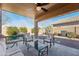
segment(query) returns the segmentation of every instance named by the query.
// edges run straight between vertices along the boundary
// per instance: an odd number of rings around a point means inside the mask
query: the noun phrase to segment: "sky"
[[[21,15],[16,14],[4,11],[2,11],[2,17],[3,23],[2,21],[3,25],[7,25],[19,27],[23,26],[26,27],[33,28],[34,27],[33,24],[34,24],[33,20],[29,17],[25,17]]]
[[[34,23],[32,19],[33,18],[23,16],[21,15],[15,14],[10,12],[4,11],[2,11],[2,21],[3,25],[7,25],[19,27],[23,26],[29,28],[33,28],[34,27]],[[38,23],[38,26],[42,28],[46,27],[54,23],[55,22],[56,22],[63,19],[72,17],[75,16],[73,17],[78,16],[79,16],[79,12],[74,12],[69,14],[68,14],[56,17],[48,19],[45,20]]]

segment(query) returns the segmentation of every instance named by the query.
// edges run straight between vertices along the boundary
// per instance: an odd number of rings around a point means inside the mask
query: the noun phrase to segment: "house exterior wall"
[[[61,33],[61,31],[74,32],[75,34],[75,26],[76,28],[76,34],[78,34],[79,36],[79,25],[75,25],[77,26],[74,25],[72,26],[64,26],[54,27],[53,30],[54,33]]]
[[[74,32],[75,33],[76,31],[76,34],[79,34],[79,16],[73,16],[73,17],[66,19],[62,19],[62,20],[58,22],[53,24],[54,29],[53,27],[54,34],[55,33],[59,33],[63,30],[64,31],[70,32]],[[75,30],[75,28],[76,28],[76,29]]]

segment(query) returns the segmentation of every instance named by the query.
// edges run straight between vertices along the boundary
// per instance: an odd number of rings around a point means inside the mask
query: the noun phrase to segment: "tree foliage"
[[[48,34],[53,31],[51,30],[54,29],[50,26],[47,26],[49,27],[45,28],[45,34]]]
[[[35,28],[32,28],[31,32],[34,33],[35,33]],[[41,28],[36,29],[38,30],[39,33],[39,29]]]
[[[34,33],[35,29],[33,27],[31,32]]]
[[[6,30],[7,35],[11,36],[12,35],[17,35],[19,31],[17,27],[7,27],[7,32]]]
[[[23,33],[27,33],[27,28],[25,27],[21,27],[20,26],[19,31]]]

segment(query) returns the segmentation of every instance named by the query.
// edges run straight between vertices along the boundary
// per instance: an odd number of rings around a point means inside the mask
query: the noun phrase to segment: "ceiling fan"
[[[42,6],[45,6],[49,4],[50,3],[36,3],[37,8],[36,6],[37,11],[44,10],[42,11],[47,12],[48,10]]]

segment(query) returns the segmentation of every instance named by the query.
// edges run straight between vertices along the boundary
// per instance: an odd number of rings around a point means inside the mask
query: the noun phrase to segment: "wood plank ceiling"
[[[48,5],[40,6],[47,9],[49,11],[45,12],[43,10],[37,11],[36,8],[37,7],[36,4],[32,3],[3,3],[2,6],[2,10],[3,10],[15,13],[21,15],[30,17],[38,21],[46,20],[46,19],[54,17],[61,15],[62,15],[66,14],[70,12],[77,11],[79,12],[79,3],[49,3]]]

